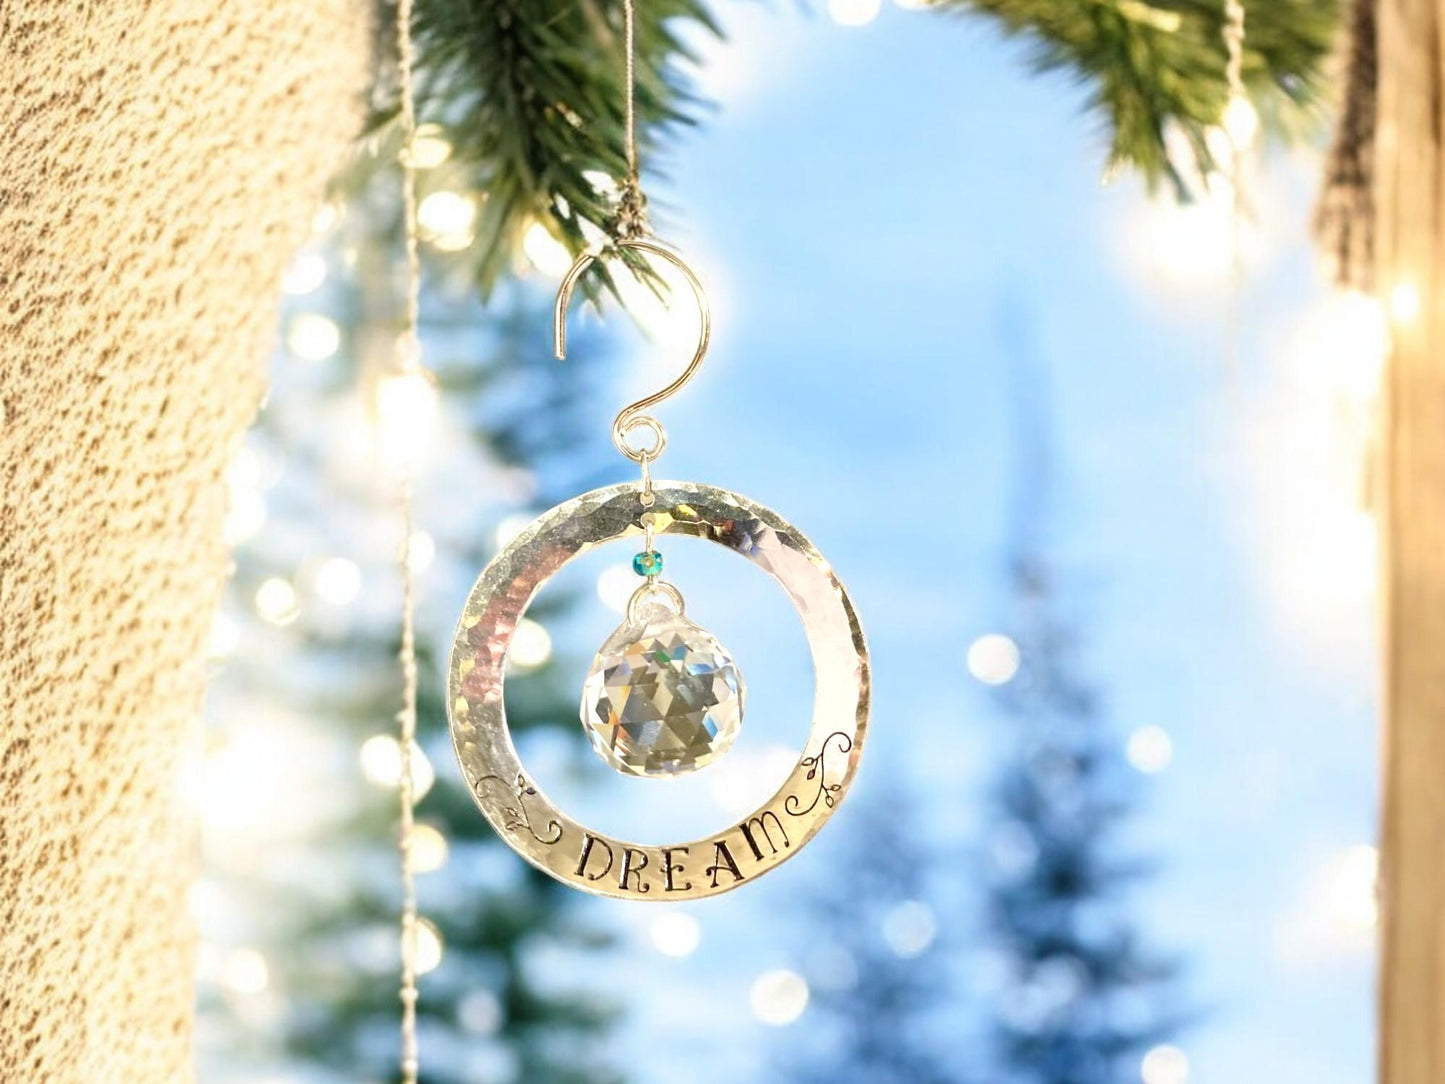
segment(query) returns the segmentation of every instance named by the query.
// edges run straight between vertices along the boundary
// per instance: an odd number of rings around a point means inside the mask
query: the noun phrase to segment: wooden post
[[[1395,338],[1384,389],[1382,563],[1385,734],[1382,845],[1382,969],[1380,979],[1380,1068],[1382,1084],[1441,1084],[1445,1079],[1445,147],[1441,141],[1445,117],[1445,4],[1440,0],[1380,0],[1378,12],[1378,129],[1376,149],[1377,280],[1383,299],[1392,307]]]

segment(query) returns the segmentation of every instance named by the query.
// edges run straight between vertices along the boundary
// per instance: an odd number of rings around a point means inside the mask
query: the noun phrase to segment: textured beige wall
[[[280,275],[358,121],[369,56],[369,3],[337,0],[2,0],[0,9],[0,688],[0,1081],[33,1084],[167,1084],[188,1079],[193,937],[184,899],[194,865],[193,834],[175,784],[202,693],[204,643],[228,558],[221,545],[222,470],[261,398]]]

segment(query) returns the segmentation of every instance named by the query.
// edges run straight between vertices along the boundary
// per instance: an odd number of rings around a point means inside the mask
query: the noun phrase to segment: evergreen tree
[[[445,713],[445,658],[460,597],[494,550],[501,514],[546,505],[593,482],[577,466],[605,459],[579,453],[576,434],[592,432],[574,413],[596,355],[582,333],[576,363],[563,367],[550,358],[550,312],[518,284],[497,295],[491,311],[447,289],[442,266],[429,258],[422,327],[426,364],[437,376],[443,412],[430,418],[423,403],[385,404],[386,389],[372,390],[395,342],[397,293],[393,287],[395,203],[379,184],[354,192],[330,241],[303,256],[297,274],[321,257],[333,268],[327,286],[284,319],[291,354],[280,359],[272,398],[249,444],[249,459],[281,477],[269,490],[266,528],[238,548],[229,612],[247,642],[213,692],[216,756],[208,785],[225,785],[227,747],[256,741],[260,720],[287,719],[286,732],[246,767],[262,776],[241,785],[268,800],[265,853],[230,852],[224,830],[208,836],[208,865],[243,914],[270,914],[259,927],[202,932],[233,945],[203,970],[203,996],[243,1033],[217,1042],[215,1079],[241,1061],[303,1069],[307,1080],[394,1080],[398,1058],[398,878],[395,716],[400,696],[395,558],[400,541],[393,457],[439,433],[447,471],[421,474],[416,519],[434,553],[421,582],[419,726],[419,883],[423,960],[440,947],[440,964],[422,977],[419,1019],[426,1084],[503,1079],[572,1084],[617,1080],[598,1049],[614,1010],[596,992],[557,978],[585,969],[557,965],[557,957],[605,951],[607,937],[580,920],[573,893],[513,857],[480,815],[453,765]],[[542,648],[515,662],[508,686],[509,723],[519,736],[538,726],[577,727],[575,698]],[[528,615],[545,627],[569,602],[543,599]],[[267,776],[305,783],[309,796],[270,786]],[[279,819],[295,816],[307,829],[289,836]],[[374,455],[368,431],[379,424],[382,455]]]
[[[846,879],[831,878],[807,896],[810,997],[807,1041],[788,1059],[783,1077],[792,1084],[949,1084],[962,1078],[949,1065],[956,1060],[956,1035],[945,1037],[938,1028],[950,1010],[947,969],[940,961],[936,913],[931,905],[930,856],[918,830],[919,819],[905,789],[896,784],[884,765],[873,765],[877,775],[866,790],[850,799],[847,814],[838,819],[838,841],[813,844],[835,849],[829,868],[848,870]]]
[[[1078,637],[1063,615],[1063,604],[1040,540],[1052,474],[1040,385],[1026,348],[1018,351],[1015,373],[1022,462],[1008,575],[1013,600],[1012,637],[1019,663],[1011,677],[1006,646],[993,673],[980,675],[1001,685],[997,700],[1009,727],[1007,756],[993,786],[986,910],[989,945],[1001,963],[1001,986],[991,999],[991,1026],[999,1084],[1135,1084],[1142,1054],[1168,1039],[1183,1023],[1174,982],[1178,964],[1148,948],[1128,912],[1125,889],[1147,871],[1147,865],[1125,856],[1120,837],[1133,811],[1137,778],[1123,757],[1121,740],[1109,725],[1100,695],[1078,672]],[[1006,327],[1011,347],[1022,347],[1023,324]]]
[[[1139,863],[1117,856],[1118,836],[1131,812],[1132,771],[1120,755],[1118,739],[1103,719],[1097,694],[1075,673],[1073,636],[1057,617],[1049,571],[1033,554],[1018,554],[1011,572],[1020,611],[1016,635],[1022,663],[1001,699],[1013,729],[1011,754],[995,785],[988,906],[989,938],[1003,961],[1004,983],[993,1003],[992,1026],[1001,1079],[1008,1084],[1131,1084],[1138,1079],[1140,1058],[1152,1046],[1164,1042],[1181,1023],[1172,987],[1176,965],[1147,948],[1125,909],[1120,893],[1145,870]]]

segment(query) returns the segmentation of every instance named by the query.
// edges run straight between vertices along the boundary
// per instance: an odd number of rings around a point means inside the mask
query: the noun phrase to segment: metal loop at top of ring
[[[627,604],[626,617],[628,626],[636,626],[641,624],[640,606],[647,599],[657,594],[665,595],[673,605],[679,617],[685,617],[685,602],[679,590],[669,582],[660,581],[643,583],[634,591]]]
[[[644,451],[638,460],[641,470],[641,486],[639,497],[641,505],[645,508],[650,508],[654,503],[655,499],[651,469],[651,464],[655,455],[651,452]],[[652,544],[652,528],[649,521],[646,531],[647,546],[650,550]],[[660,438],[657,445],[658,450],[665,447],[665,432],[661,431],[659,426]]]
[[[673,395],[692,379],[700,367],[709,346],[711,333],[710,308],[704,288],[697,276],[676,252],[652,240],[641,238],[626,238],[612,242],[615,250],[634,249],[661,258],[679,270],[690,287],[698,307],[700,318],[699,340],[692,358],[682,373],[665,387],[626,406],[617,415],[612,428],[614,442],[623,455],[635,462],[641,462],[644,456],[655,460],[665,447],[666,436],[659,422],[642,412]],[[603,253],[601,248],[593,247],[583,252],[568,271],[559,288],[554,308],[554,356],[563,361],[566,355],[565,316],[573,288],[580,277]],[[626,435],[639,425],[651,428],[658,438],[655,447],[648,449],[636,449],[627,443]]]

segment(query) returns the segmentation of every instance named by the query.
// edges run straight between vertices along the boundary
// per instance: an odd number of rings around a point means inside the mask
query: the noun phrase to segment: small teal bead
[[[663,567],[663,556],[657,551],[645,551],[635,555],[633,559],[633,569],[639,576],[653,576],[661,574]]]

